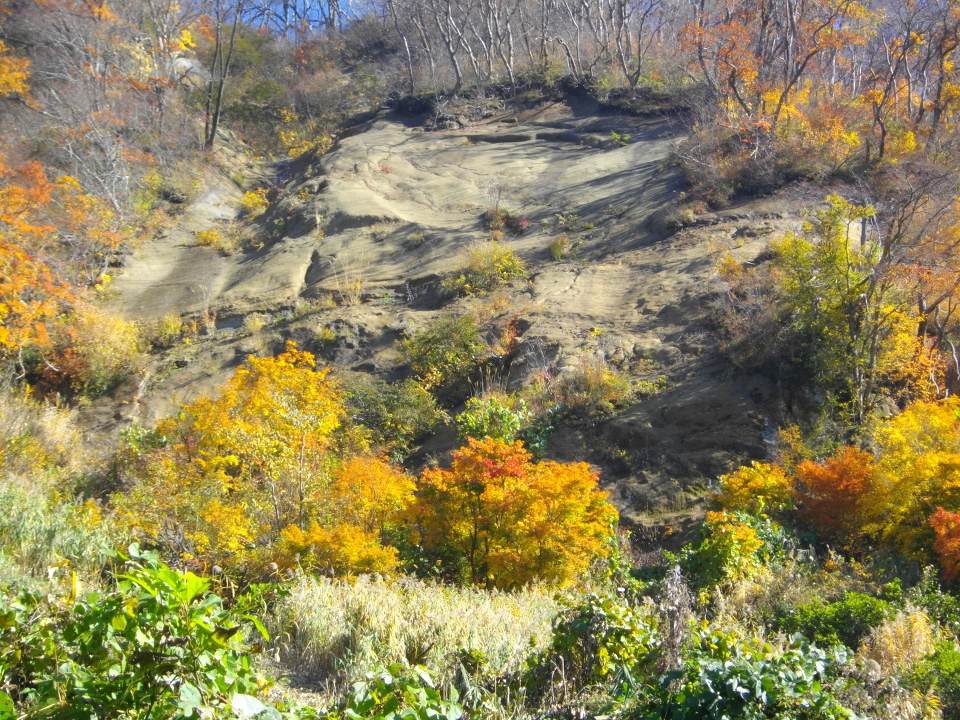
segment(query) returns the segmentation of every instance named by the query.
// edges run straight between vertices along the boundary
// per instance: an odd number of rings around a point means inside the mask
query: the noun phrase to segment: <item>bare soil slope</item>
[[[681,128],[669,119],[602,115],[593,108],[558,103],[434,133],[385,117],[355,130],[323,158],[304,158],[282,172],[279,198],[258,222],[256,249],[227,256],[193,246],[192,233],[234,217],[239,190],[223,176],[209,179],[205,193],[166,236],[150,241],[117,279],[115,307],[131,318],[147,320],[168,314],[218,313],[217,330],[199,342],[175,348],[155,364],[134,401],[100,417],[104,428],[136,417],[148,423],[170,411],[174,404],[213,390],[248,353],[277,352],[288,337],[340,367],[392,377],[403,375],[395,340],[437,315],[471,309],[493,319],[516,316],[522,342],[506,378],[514,387],[545,366],[560,373],[596,351],[625,368],[650,360],[669,378],[667,389],[603,423],[560,431],[550,440],[549,455],[597,463],[626,520],[639,523],[674,512],[684,517],[705,486],[737,461],[765,456],[764,433],[776,405],[773,389],[760,379],[729,379],[705,319],[716,283],[717,254],[730,247],[746,261],[763,251],[770,236],[796,224],[785,202],[770,201],[699,219],[669,237],[655,231],[679,190],[679,178],[665,163]],[[466,248],[489,237],[482,214],[493,204],[530,219],[523,234],[504,238],[532,268],[532,278],[490,298],[461,300],[443,307],[436,296],[437,279],[455,271]],[[577,249],[568,259],[555,263],[546,248],[562,232]],[[239,329],[251,312],[267,313],[272,323],[251,337]],[[449,448],[449,438],[441,435],[420,457]],[[610,132],[631,136],[625,147],[613,141]]]

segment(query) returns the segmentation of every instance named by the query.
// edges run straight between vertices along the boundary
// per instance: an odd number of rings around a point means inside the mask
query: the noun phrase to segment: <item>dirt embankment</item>
[[[717,281],[714,267],[719,253],[730,248],[746,261],[761,253],[771,236],[797,224],[786,202],[772,200],[702,219],[694,226],[664,237],[662,215],[679,191],[679,178],[665,163],[681,128],[669,119],[602,115],[594,109],[558,104],[497,116],[463,129],[429,132],[386,117],[356,130],[323,158],[304,158],[285,170],[277,200],[259,221],[254,249],[229,255],[195,245],[194,233],[234,220],[240,189],[224,175],[210,173],[205,191],[168,233],[147,243],[117,278],[115,308],[133,319],[152,320],[167,314],[217,316],[217,331],[193,344],[175,348],[156,362],[137,399],[102,419],[104,426],[137,418],[148,423],[170,411],[174,404],[213,390],[248,353],[277,351],[288,337],[340,367],[396,377],[400,333],[439,315],[464,309],[465,300],[441,307],[433,290],[437,278],[454,272],[466,248],[489,237],[482,215],[491,205],[506,209],[530,221],[524,233],[504,238],[532,267],[531,279],[487,300],[487,315],[516,317],[521,344],[505,380],[515,388],[545,364],[560,372],[597,351],[626,368],[640,364],[668,376],[667,389],[592,427],[567,428],[553,435],[547,453],[561,460],[587,460],[602,467],[604,481],[627,521],[644,524],[653,513],[686,516],[706,485],[737,462],[766,455],[765,438],[776,406],[772,390],[761,380],[728,378],[705,318]],[[547,245],[564,233],[574,251],[562,263],[552,260]],[[241,331],[244,317],[264,312],[272,322],[252,336]],[[631,137],[624,146],[613,134]]]

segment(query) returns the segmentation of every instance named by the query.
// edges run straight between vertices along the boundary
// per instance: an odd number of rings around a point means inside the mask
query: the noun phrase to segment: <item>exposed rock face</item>
[[[209,72],[197,59],[183,56],[178,56],[173,59],[171,63],[170,72],[171,79],[178,83],[185,84],[197,89],[204,88],[211,80],[211,76]]]

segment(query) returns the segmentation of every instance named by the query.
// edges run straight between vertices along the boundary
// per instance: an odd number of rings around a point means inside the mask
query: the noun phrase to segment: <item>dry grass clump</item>
[[[34,401],[21,391],[3,390],[0,394],[0,539],[0,586],[39,587],[46,581],[49,567],[62,566],[91,578],[98,575],[103,565],[103,556],[97,551],[113,544],[108,523],[101,522],[99,511],[93,503],[79,504],[69,499],[71,480],[90,467],[91,460],[75,422],[74,413],[45,403]]]
[[[91,396],[95,396],[107,391],[130,375],[140,371],[144,365],[143,344],[139,327],[96,306],[82,305],[73,319],[73,329],[71,333],[72,344],[70,348],[77,362],[65,362],[64,373],[70,377],[75,388]],[[66,361],[70,353],[65,351],[60,357]]]
[[[74,412],[32,400],[25,392],[13,390],[0,391],[0,464],[5,478],[17,475],[24,475],[56,468],[69,475],[81,471],[88,462],[81,435],[75,424]]]
[[[356,580],[302,579],[278,608],[281,663],[319,683],[357,678],[374,668],[399,662],[421,663],[437,669],[448,665],[451,654],[464,650],[483,653],[494,672],[508,672],[518,669],[531,652],[543,648],[550,639],[552,618],[557,614],[557,602],[549,591],[533,588],[511,593],[433,584],[410,578],[387,580],[362,576]]]
[[[268,316],[261,313],[253,313],[246,316],[243,321],[242,328],[243,332],[247,334],[256,334],[268,324],[269,320]]]
[[[186,325],[181,317],[175,313],[168,313],[158,320],[147,326],[144,332],[149,343],[156,348],[169,348],[177,343],[186,329]]]
[[[909,608],[904,612],[900,612],[894,617],[875,628],[864,642],[858,654],[869,663],[875,663],[876,670],[887,678],[900,674],[920,660],[933,654],[935,650],[934,641],[934,630],[928,616],[914,608]]]

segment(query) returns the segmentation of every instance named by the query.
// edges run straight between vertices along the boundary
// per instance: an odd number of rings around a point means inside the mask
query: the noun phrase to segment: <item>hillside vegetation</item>
[[[0,566],[0,720],[54,718],[322,718],[330,720],[501,718],[895,720],[960,717],[960,363],[958,359],[960,6],[953,2],[578,0],[377,0],[361,5],[295,0],[98,2],[30,0],[0,6]]]

